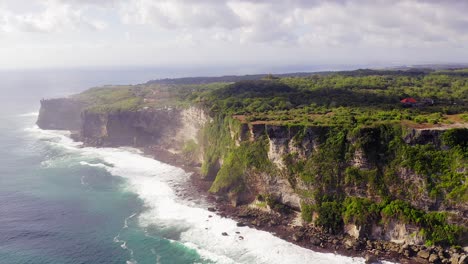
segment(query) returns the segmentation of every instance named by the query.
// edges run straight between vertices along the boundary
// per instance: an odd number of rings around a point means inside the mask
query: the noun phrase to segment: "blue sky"
[[[181,66],[250,65],[266,66],[334,64],[402,64],[468,62],[468,1],[402,0],[333,0],[329,1],[311,0],[255,0],[202,0],[196,1],[178,0],[0,0],[0,69],[72,67],[141,66],[158,66],[177,67]]]

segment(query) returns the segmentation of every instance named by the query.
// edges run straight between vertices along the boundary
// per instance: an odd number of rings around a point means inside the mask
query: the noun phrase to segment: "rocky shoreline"
[[[227,199],[209,193],[208,190],[212,182],[201,178],[198,164],[189,164],[180,156],[157,147],[143,149],[144,153],[160,161],[183,169],[192,173],[191,180],[183,193],[178,194],[189,198],[201,198],[206,200],[212,205],[207,209],[223,217],[227,217],[236,220],[239,226],[245,226],[269,232],[287,241],[308,249],[318,252],[331,253],[352,257],[363,257],[367,263],[379,263],[383,260],[400,263],[448,263],[453,264],[468,263],[468,256],[462,248],[443,248],[439,246],[430,246],[430,247],[415,245],[399,244],[387,241],[376,241],[364,239],[356,239],[347,235],[335,235],[326,233],[319,229],[310,225],[304,226],[300,224],[294,225],[300,213],[287,207],[280,211],[276,210],[264,210],[247,205],[233,206]]]

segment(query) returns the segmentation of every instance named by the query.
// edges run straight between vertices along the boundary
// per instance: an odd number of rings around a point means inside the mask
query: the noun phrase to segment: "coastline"
[[[360,258],[367,263],[403,263],[407,264],[418,263],[466,263],[466,253],[461,248],[445,248],[432,246],[430,247],[414,245],[403,245],[385,241],[374,241],[362,239],[357,240],[346,235],[335,235],[324,233],[319,229],[312,226],[291,226],[299,212],[292,211],[288,213],[266,212],[257,208],[252,208],[247,205],[240,205],[235,207],[226,199],[220,196],[212,194],[208,191],[213,181],[203,179],[200,173],[200,164],[189,163],[181,156],[168,151],[161,147],[153,145],[145,147],[135,148],[141,151],[141,155],[183,170],[191,174],[188,181],[184,182],[184,186],[176,192],[177,196],[189,201],[203,201],[209,211],[223,218],[235,220],[238,227],[245,226],[254,229],[264,231],[285,241],[314,252],[333,254],[340,256],[352,258]],[[112,145],[98,146],[92,143],[83,143],[70,131],[68,138],[83,147],[110,148],[123,147],[120,145]],[[432,255],[438,255],[440,260],[430,261]],[[219,234],[224,236],[234,234]],[[455,255],[456,261],[452,261]]]
[[[146,177],[150,183],[164,177],[167,183],[143,186],[146,195],[158,196],[158,186],[166,184],[174,201],[180,200],[186,210],[173,210],[179,212],[203,211],[192,225],[198,232],[190,241],[203,237],[210,242],[210,249],[224,250],[226,245],[212,242],[239,238],[238,231],[223,225],[211,230],[216,219],[230,227],[248,226],[244,232],[260,230],[252,239],[268,236],[271,241],[280,241],[285,248],[292,247],[307,255],[322,252],[348,260],[347,256],[360,258],[352,261],[374,263],[385,260],[407,263],[466,263],[468,248],[448,245],[465,245],[466,205],[462,201],[463,190],[452,186],[464,185],[462,174],[466,169],[455,146],[462,146],[466,131],[454,130],[448,133],[437,130],[412,128],[413,119],[408,117],[408,124],[378,115],[374,121],[366,119],[367,111],[359,112],[362,120],[344,118],[343,124],[332,115],[317,110],[302,112],[300,102],[294,102],[295,113],[285,115],[280,111],[267,118],[264,111],[250,115],[246,107],[235,106],[249,115],[240,117],[232,116],[216,93],[205,95],[202,90],[194,92],[202,101],[178,107],[148,107],[138,104],[126,105],[128,97],[117,105],[92,100],[95,95],[92,89],[77,95],[84,98],[82,102],[95,102],[96,109],[87,110],[74,99],[60,98],[41,101],[41,108],[37,123],[41,128],[72,130],[72,139],[84,142],[82,146],[113,149],[124,146],[138,148],[138,156],[144,157],[148,163],[164,163],[183,174],[183,178],[166,173],[156,167],[147,170],[161,177]],[[166,99],[165,88],[136,87],[135,92],[129,95],[130,101]],[[231,95],[247,89],[241,82],[219,89],[229,101],[241,99]],[[256,242],[246,252],[252,252],[262,248],[262,254],[273,262],[277,262],[277,256],[270,255],[271,245]],[[271,83],[251,83],[253,91],[278,88]],[[187,214],[179,214],[177,219],[185,221],[194,220]],[[444,145],[443,135],[453,137],[449,147]],[[207,109],[210,104],[224,110],[219,113]],[[113,163],[119,165],[131,164],[129,158]],[[289,263],[296,256],[284,251]],[[102,92],[111,97],[116,95],[105,88]],[[134,184],[139,186],[146,181],[132,179]],[[428,149],[436,153],[427,158],[425,153]],[[138,172],[134,174],[122,173],[126,177],[145,174]],[[428,245],[435,243],[445,246],[422,246],[425,240]],[[420,163],[430,169],[419,171]],[[434,174],[434,184],[426,179]],[[434,191],[440,192],[440,197],[433,197]],[[368,104],[357,99],[357,105]],[[117,91],[129,92],[127,87]],[[178,208],[173,203],[167,208]],[[145,94],[147,88],[154,93]],[[341,235],[328,234],[335,231]],[[167,216],[167,211],[160,216]]]
[[[238,226],[247,226],[251,228],[268,232],[279,238],[291,243],[315,252],[328,253],[354,258],[355,257],[363,258],[368,263],[382,263],[382,261],[389,262],[409,264],[418,263],[429,263],[426,259],[418,257],[416,250],[420,251],[426,249],[426,247],[412,246],[407,246],[403,249],[392,242],[378,241],[356,240],[348,236],[327,234],[314,227],[294,226],[289,225],[296,219],[298,212],[290,211],[281,214],[277,212],[267,212],[252,208],[247,205],[242,205],[235,207],[222,197],[212,194],[208,192],[212,182],[208,180],[203,179],[196,164],[188,164],[178,155],[157,147],[140,148],[144,155],[149,156],[154,159],[182,169],[191,173],[190,180],[178,195],[190,199],[203,199],[207,201],[210,206],[208,210],[221,216],[235,220]],[[409,258],[403,255],[405,250],[410,252]]]

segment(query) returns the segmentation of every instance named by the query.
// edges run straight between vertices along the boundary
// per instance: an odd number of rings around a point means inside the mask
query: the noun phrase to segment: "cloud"
[[[51,53],[62,48],[65,55],[70,57],[79,49],[91,59],[112,61],[116,52],[132,61],[136,56],[141,63],[153,63],[151,58],[168,58],[166,62],[193,60],[200,64],[211,61],[230,60],[236,63],[247,61],[309,62],[313,60],[343,62],[398,59],[402,60],[449,60],[460,61],[468,59],[468,1],[456,0],[230,0],[0,0],[0,35],[5,47],[16,50],[19,45],[24,46],[24,50],[34,50]],[[85,59],[75,54],[77,61]],[[93,46],[112,47],[98,49]],[[30,32],[40,32],[44,34],[35,34]]]
[[[149,0],[28,0],[4,0],[0,13],[0,30],[6,31],[41,32],[88,30],[103,30],[111,23],[116,23],[102,17],[102,11],[111,13],[122,23],[128,25],[140,25],[157,28],[176,33],[183,39],[190,31],[191,39],[203,42],[207,38],[216,41],[228,41],[244,43],[278,43],[296,45],[328,45],[332,46],[347,45],[374,45],[411,46],[419,42],[429,45],[442,43],[455,44],[465,40],[468,36],[468,2],[464,1],[408,0],[382,1],[360,0],[333,0],[329,1],[309,0],[164,0],[157,1]]]
[[[220,28],[233,29],[239,27],[240,23],[239,17],[230,9],[226,3],[222,1],[192,1],[174,0],[168,1],[136,0],[134,1],[121,3],[121,12],[124,22],[130,23],[157,25],[169,29],[181,28],[188,29]]]
[[[183,31],[192,30],[195,37],[198,33],[201,38],[205,38],[207,29],[216,29],[217,33],[209,34],[217,39],[227,40],[226,35],[231,34],[232,41],[266,43],[276,42],[294,44],[300,43],[311,45],[346,45],[350,43],[373,44],[386,42],[390,46],[412,45],[419,41],[427,44],[444,42],[451,43],[463,40],[468,36],[468,18],[464,14],[468,13],[468,5],[462,1],[402,0],[389,1],[351,0],[317,1],[295,0],[286,1],[274,0],[245,0],[215,1],[205,0],[199,1],[181,0],[165,1],[138,0],[134,1],[121,1],[120,12],[124,22],[130,24],[135,23],[148,25],[174,31]]]
[[[35,2],[31,1],[34,8],[30,8],[29,2],[24,2],[20,0],[15,3],[8,1],[0,7],[0,31],[9,32],[52,32],[73,31],[82,29],[93,30],[103,30],[106,26],[106,22],[101,19],[92,17],[86,15],[87,6],[83,4],[87,1],[80,1],[76,0],[70,2],[54,0]]]

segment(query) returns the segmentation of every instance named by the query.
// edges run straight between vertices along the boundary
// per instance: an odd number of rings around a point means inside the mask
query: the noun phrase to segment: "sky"
[[[190,66],[195,67],[245,65],[273,66],[290,65],[379,64],[468,63],[468,1],[462,0],[291,0],[124,0],[0,0],[0,69],[24,69],[35,68],[147,66],[172,67]]]

